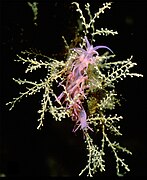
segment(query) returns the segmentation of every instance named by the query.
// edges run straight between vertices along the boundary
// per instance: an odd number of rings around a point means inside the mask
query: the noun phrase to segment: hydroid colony
[[[19,101],[24,97],[36,94],[38,92],[42,93],[41,108],[37,111],[40,116],[38,120],[39,124],[37,128],[40,129],[43,124],[45,113],[51,113],[53,117],[56,121],[60,121],[64,118],[71,119],[74,123],[73,132],[82,131],[83,135],[83,141],[87,150],[87,164],[81,171],[79,175],[86,174],[91,177],[99,170],[101,171],[105,171],[105,147],[108,146],[112,151],[114,155],[116,163],[116,169],[117,175],[121,175],[124,173],[119,171],[123,167],[125,171],[130,171],[124,159],[119,156],[120,151],[130,154],[132,153],[117,142],[110,139],[109,135],[119,136],[122,135],[120,131],[119,121],[124,118],[120,115],[112,113],[119,101],[115,88],[115,84],[120,80],[122,80],[128,76],[133,77],[142,77],[141,74],[129,72],[137,64],[132,61],[133,56],[132,56],[126,60],[114,61],[115,57],[115,51],[105,45],[97,45],[94,37],[99,36],[115,35],[119,32],[104,28],[96,29],[95,23],[104,11],[111,8],[111,2],[102,4],[104,5],[95,13],[91,13],[89,3],[85,4],[85,11],[88,17],[84,17],[83,12],[77,2],[71,3],[76,7],[76,11],[79,12],[82,31],[80,29],[77,35],[79,39],[78,45],[75,47],[70,48],[70,47],[64,37],[65,46],[68,52],[63,60],[59,60],[45,56],[40,53],[29,51],[25,51],[18,55],[17,61],[27,65],[25,73],[31,73],[41,68],[46,69],[47,73],[45,78],[35,82],[24,79],[14,79],[18,84],[26,86],[26,91],[20,93],[19,97],[15,98],[11,102],[7,103],[11,106],[10,109],[14,107],[15,103]],[[97,134],[101,133],[100,145],[94,144],[93,134]],[[55,88],[62,88],[62,93],[55,93]],[[99,53],[99,48],[106,52],[101,55]]]

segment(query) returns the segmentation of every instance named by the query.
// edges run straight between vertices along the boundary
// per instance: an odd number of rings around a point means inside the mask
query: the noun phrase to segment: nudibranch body
[[[97,51],[97,50],[101,48],[105,48],[112,52],[112,50],[106,46],[99,46],[93,47],[89,42],[87,38],[88,37],[85,37],[86,45],[86,49],[80,48],[73,48],[73,49],[76,53],[76,55],[72,62],[70,70],[68,70],[67,75],[65,81],[65,85],[66,93],[62,92],[58,97],[58,99],[62,104],[64,103],[66,104],[66,108],[70,110],[71,114],[72,120],[76,122],[75,126],[74,127],[73,132],[76,132],[79,128],[83,130],[83,131],[87,131],[88,129],[92,130],[89,126],[87,120],[87,115],[85,110],[83,106],[84,99],[86,99],[86,95],[85,90],[89,88],[91,88],[85,83],[89,80],[88,79],[87,71],[89,64],[95,64],[96,60],[97,59],[99,55]],[[67,94],[68,94],[68,98],[70,98],[70,102],[67,98]]]

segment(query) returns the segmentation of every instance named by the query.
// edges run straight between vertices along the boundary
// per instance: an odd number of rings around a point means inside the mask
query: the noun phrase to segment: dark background
[[[56,122],[50,115],[46,115],[43,128],[40,132],[36,128],[38,124],[37,119],[37,111],[40,107],[40,95],[25,98],[19,103],[15,107],[11,112],[5,104],[18,96],[18,92],[24,89],[11,80],[13,77],[18,78],[25,78],[23,65],[13,61],[21,50],[27,50],[30,48],[35,48],[39,50],[44,54],[50,56],[57,53],[58,60],[63,57],[64,49],[64,44],[61,37],[63,34],[68,40],[73,38],[77,23],[76,19],[79,17],[74,8],[69,4],[73,1],[62,1],[51,0],[39,2],[39,12],[36,27],[33,23],[33,14],[31,8],[28,6],[27,1],[14,1],[2,0],[0,12],[0,42],[1,46],[0,55],[0,124],[0,173],[9,176],[76,176],[86,164],[86,153],[81,132],[76,134],[72,133],[73,124],[69,119],[65,119],[61,122]],[[103,44],[111,48],[117,56],[118,60],[122,60],[134,55],[134,60],[139,65],[134,68],[134,72],[144,74],[144,78],[128,78],[118,84],[117,87],[118,92],[123,95],[122,106],[117,113],[124,117],[121,123],[121,131],[123,135],[120,139],[121,144],[133,152],[132,156],[123,154],[131,170],[126,176],[145,176],[147,168],[146,164],[147,160],[146,135],[146,122],[147,118],[146,111],[147,100],[146,89],[146,71],[147,51],[146,47],[147,37],[147,19],[147,1],[131,1],[118,1],[113,3],[111,10],[106,10],[97,22],[98,27],[105,27],[118,31],[119,35],[114,36],[102,37],[97,38],[96,45]],[[115,175],[115,165],[111,157],[111,153],[106,154],[107,161],[105,173],[97,173],[97,176],[106,176]],[[90,2],[94,13],[106,1],[98,1],[94,0]],[[80,6],[84,7],[82,1]],[[36,81],[39,77],[36,74]]]

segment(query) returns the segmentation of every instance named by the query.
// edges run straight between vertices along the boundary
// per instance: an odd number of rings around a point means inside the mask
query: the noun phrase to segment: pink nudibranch
[[[69,97],[71,100],[71,102],[69,102],[66,98],[67,94],[63,92],[58,96],[58,100],[63,104],[64,103],[66,103],[66,108],[71,110],[71,114],[73,122],[74,121],[76,121],[76,125],[75,123],[76,128],[73,129],[73,132],[77,131],[79,128],[83,130],[84,131],[88,129],[92,130],[88,125],[87,119],[87,115],[85,110],[82,104],[86,96],[85,93],[85,89],[89,88],[91,88],[86,85],[86,81],[88,80],[87,71],[89,63],[90,64],[95,64],[96,59],[95,56],[99,56],[98,52],[96,50],[100,49],[101,48],[105,48],[112,52],[113,53],[111,49],[106,46],[98,46],[92,47],[94,46],[90,44],[86,36],[85,37],[86,45],[86,49],[80,48],[72,48],[77,54],[75,58],[72,62],[71,69],[67,71],[67,76],[65,80],[66,84],[65,85],[66,90],[69,95]],[[78,96],[78,99],[74,98]],[[62,102],[60,101],[63,99],[64,99]]]

